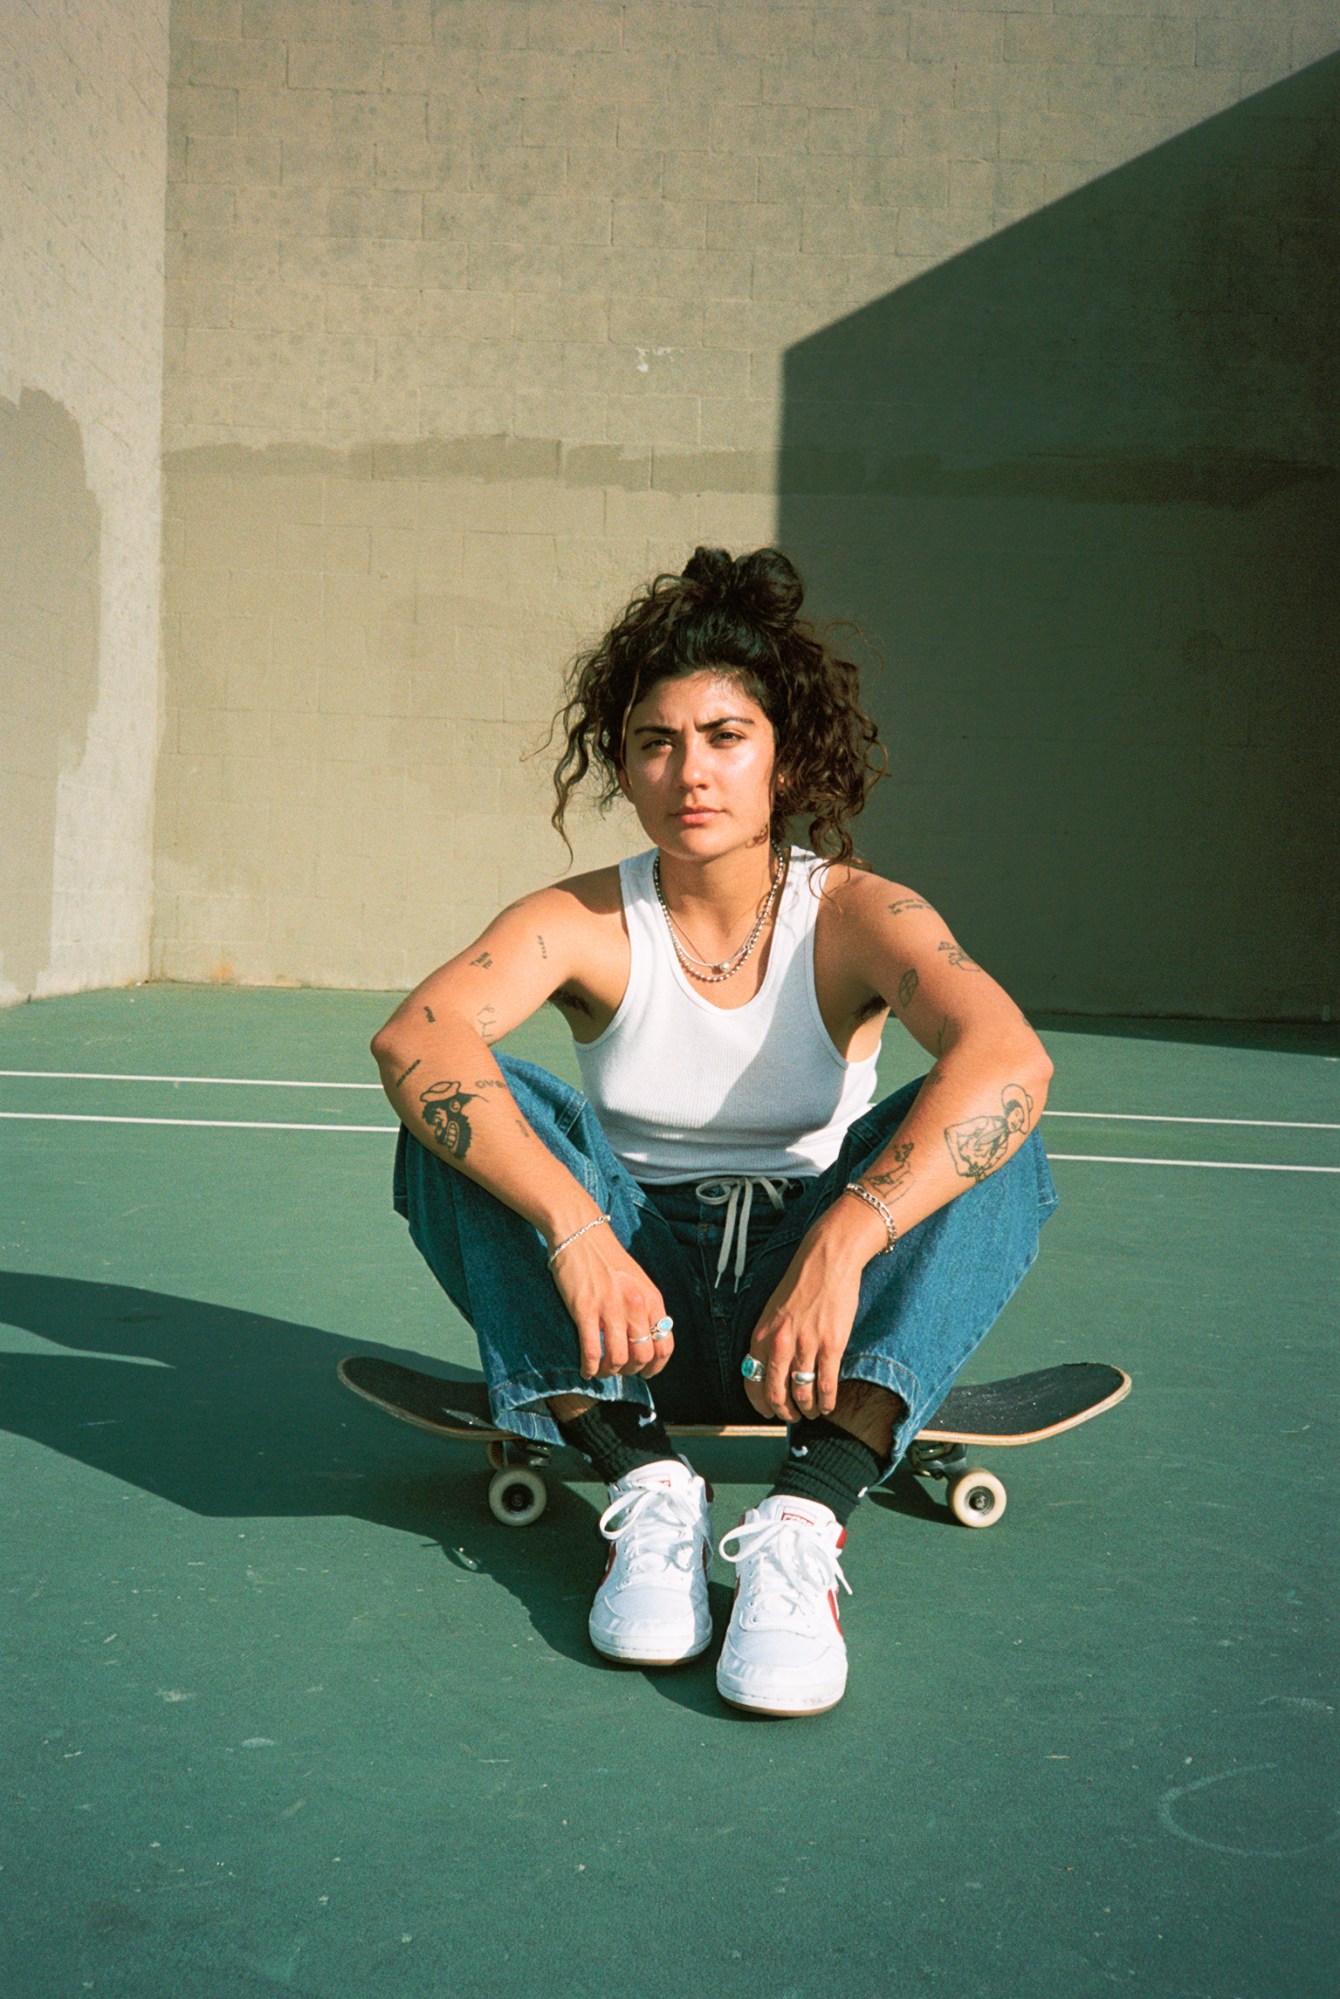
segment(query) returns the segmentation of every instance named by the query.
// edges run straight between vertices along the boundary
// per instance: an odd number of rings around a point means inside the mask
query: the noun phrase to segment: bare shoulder
[[[917,911],[935,913],[928,901],[912,888],[867,869],[847,863],[831,863],[821,874],[821,898],[841,927],[865,930],[874,923],[883,928],[890,916],[905,916]]]
[[[508,910],[524,911],[527,916],[584,927],[592,921],[606,920],[622,912],[622,902],[619,869],[617,864],[579,873],[529,892],[507,906]]]

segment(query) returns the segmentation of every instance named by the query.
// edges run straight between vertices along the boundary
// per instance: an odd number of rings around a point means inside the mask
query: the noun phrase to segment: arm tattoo
[[[907,1192],[911,1179],[910,1157],[914,1149],[913,1141],[893,1145],[892,1152],[894,1165],[879,1172],[868,1171],[862,1176],[868,1185],[887,1201],[895,1201]]]
[[[929,907],[925,901],[915,897],[907,897],[896,900],[888,905],[889,912],[896,915],[915,909],[923,909]]]
[[[438,1081],[420,1094],[424,1123],[435,1141],[444,1152],[462,1158],[468,1151],[473,1133],[464,1107],[474,1099],[473,1093],[463,1093],[459,1080]]]
[[[548,954],[544,939],[542,935],[537,934],[537,939],[542,958],[547,960]]]
[[[491,1045],[492,1041],[498,1038],[495,1026],[497,1016],[496,1009],[491,1006],[485,1006],[475,1016],[476,1025],[486,1045]]]
[[[484,969],[490,969],[493,964],[493,960],[486,948],[476,959],[469,961],[472,966],[477,966]]]
[[[979,1183],[1005,1162],[1013,1136],[1029,1130],[1034,1099],[1020,1083],[1007,1085],[1001,1094],[1003,1115],[983,1115],[946,1128],[944,1136],[959,1175]]]
[[[475,1086],[476,1090],[489,1089],[507,1089],[505,1081],[497,1079],[487,1078],[483,1079],[476,1079]]]
[[[429,1022],[435,1024],[435,1016],[429,1006],[425,1005],[424,1011]]]
[[[956,943],[949,941],[943,941],[937,946],[937,950],[949,953],[949,964],[956,966],[963,966],[971,968],[980,968]]]
[[[408,1078],[420,1065],[420,1059],[416,1059],[397,1080],[395,1087],[399,1087],[404,1084]]]
[[[900,979],[898,989],[898,1001],[900,1009],[905,1010],[909,1006],[919,987],[919,976],[915,968],[910,968]]]

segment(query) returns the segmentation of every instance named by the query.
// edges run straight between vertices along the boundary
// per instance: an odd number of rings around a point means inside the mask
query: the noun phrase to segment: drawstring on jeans
[[[791,1178],[756,1175],[712,1176],[695,1184],[695,1195],[708,1206],[726,1206],[724,1234],[714,1284],[719,1284],[729,1258],[732,1230],[736,1231],[735,1288],[737,1292],[745,1266],[748,1226],[755,1186],[764,1190],[774,1210],[781,1211],[784,1206],[782,1191],[794,1184]]]

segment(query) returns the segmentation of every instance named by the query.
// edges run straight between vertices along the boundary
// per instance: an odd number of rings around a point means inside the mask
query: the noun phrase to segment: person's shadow
[[[525,1531],[502,1526],[487,1509],[487,1466],[481,1449],[418,1432],[358,1403],[335,1379],[338,1360],[364,1347],[322,1329],[166,1293],[46,1275],[0,1272],[0,1319],[68,1350],[66,1355],[0,1353],[0,1426],[194,1513],[227,1518],[348,1515],[417,1536],[443,1549],[443,1588],[470,1589],[484,1573],[515,1594],[550,1647],[597,1670],[628,1671],[602,1661],[590,1646],[585,1624],[606,1551],[595,1533],[600,1486],[553,1478],[546,1515]],[[713,1681],[717,1642],[686,1668],[647,1676],[664,1697],[698,1712],[723,1712]],[[773,1461],[760,1447],[714,1443],[693,1452],[708,1480],[765,1481]],[[478,1373],[381,1345],[379,1354],[456,1379],[479,1380]],[[712,1582],[713,1612],[718,1641],[728,1620],[730,1591]],[[580,1459],[564,1451],[554,1468],[579,1471]]]

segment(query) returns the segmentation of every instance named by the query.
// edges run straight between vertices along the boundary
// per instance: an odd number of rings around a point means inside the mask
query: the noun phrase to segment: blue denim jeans
[[[435,1277],[476,1333],[495,1420],[513,1432],[558,1444],[562,1438],[543,1401],[560,1392],[653,1404],[668,1423],[758,1423],[739,1371],[754,1330],[809,1224],[880,1154],[901,1125],[924,1077],[890,1094],[849,1127],[836,1162],[820,1175],[752,1188],[744,1270],[737,1271],[743,1204],[728,1172],[664,1186],[639,1184],[612,1151],[587,1097],[536,1064],[501,1054],[498,1062],[523,1116],[608,1215],[621,1243],[659,1288],[674,1322],[674,1352],[651,1383],[639,1377],[581,1378],[575,1328],[547,1267],[548,1245],[541,1231],[401,1129],[395,1161],[394,1203]],[[1006,1164],[922,1221],[862,1271],[858,1309],[840,1375],[884,1385],[908,1405],[882,1476],[887,1477],[1017,1288],[1038,1254],[1040,1228],[1058,1202],[1042,1140],[1036,1129]]]

